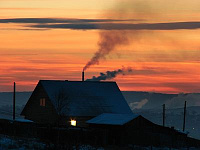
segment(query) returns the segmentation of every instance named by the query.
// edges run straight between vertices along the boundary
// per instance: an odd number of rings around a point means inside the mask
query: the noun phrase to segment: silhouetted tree
[[[59,128],[62,123],[63,118],[67,117],[70,109],[69,106],[70,100],[69,102],[69,97],[63,88],[61,88],[57,93],[56,92],[54,96],[55,104],[55,108],[58,116],[57,123],[58,131],[57,136],[58,134],[57,139],[57,143],[59,146],[60,136],[60,130]]]
[[[69,110],[69,104],[70,100],[69,102],[69,97],[66,92],[65,92],[63,88],[62,88],[56,93],[55,94],[55,108],[57,112],[58,116],[63,117],[61,116],[66,116],[68,114]]]

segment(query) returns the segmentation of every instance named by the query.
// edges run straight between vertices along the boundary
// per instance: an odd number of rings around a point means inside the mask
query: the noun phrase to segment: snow
[[[33,149],[45,149],[46,145],[41,142],[40,142],[35,139],[25,139],[13,137],[11,137],[4,135],[0,135],[0,150],[5,150],[9,149],[18,150]]]
[[[18,117],[14,120],[17,122],[31,123],[33,123],[33,121],[26,119],[25,119],[22,117]],[[13,122],[13,118],[12,117],[14,116],[9,115],[11,116],[4,116],[0,115],[0,119],[3,120],[1,119],[8,120],[11,122]]]
[[[16,119],[15,121],[21,122],[32,123],[33,123],[33,121],[26,119]]]
[[[103,150],[105,149],[101,147],[97,148],[94,147],[90,145],[83,145],[76,147],[74,145],[73,150]]]
[[[12,137],[0,134],[0,150],[5,150],[9,149],[14,150],[24,150],[28,149],[31,150],[38,149],[42,150],[49,149],[55,149],[54,145],[49,143],[48,145],[45,144],[36,139],[32,138],[26,138]],[[101,150],[108,149],[105,147],[95,147],[91,145],[85,144],[86,145],[82,144],[83,145],[74,146],[73,145],[72,150]],[[151,149],[151,147],[149,146],[143,146],[133,145],[129,145],[129,146],[124,148],[124,149],[128,149],[143,150],[147,150]],[[180,148],[178,149],[166,147],[153,147],[152,146],[152,150],[170,150],[168,149],[175,150],[187,150],[187,148]],[[107,148],[110,149],[119,149],[119,147],[113,145],[112,147],[111,145]],[[192,150],[199,150],[199,148],[190,147],[189,149]],[[120,149],[123,149],[123,147],[120,147]]]
[[[87,121],[87,123],[92,124],[100,124],[115,125],[123,125],[128,122],[138,117],[140,115],[130,114],[114,114],[108,113],[104,113],[92,119]]]

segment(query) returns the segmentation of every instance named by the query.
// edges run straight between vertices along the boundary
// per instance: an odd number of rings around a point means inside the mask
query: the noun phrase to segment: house
[[[102,82],[80,81],[68,81],[46,80],[40,80],[24,108],[21,114],[23,116],[27,119],[31,120],[38,123],[49,124],[55,125],[56,124],[68,125],[81,126],[86,126],[86,121],[103,113],[126,114],[132,114],[132,112],[123,96],[115,82]]]
[[[88,125],[89,123],[90,128],[96,129],[96,131],[95,135],[98,135],[98,137],[102,137],[103,136],[105,140],[104,144],[113,145],[131,145],[129,144],[138,145],[148,146],[150,145],[155,146],[178,147],[176,148],[185,147],[188,145],[187,141],[188,139],[187,134],[176,130],[173,128],[165,127],[155,124],[147,119],[140,115],[132,114],[118,114],[104,113],[87,121]],[[96,142],[101,140],[99,139],[93,142]]]
[[[84,127],[88,127],[83,130],[80,128],[66,128],[60,135],[63,141],[78,141],[75,137],[79,137],[81,143],[86,140],[94,144],[105,145],[117,145],[121,146],[126,145],[161,146],[173,147],[177,148],[191,146],[200,147],[200,141],[190,138],[188,138],[186,133],[180,132],[173,128],[165,127],[155,124],[140,115],[133,114],[131,110],[115,82],[104,82],[82,81],[68,81],[46,80],[40,80],[24,108],[21,114],[23,116],[27,119],[40,124],[62,125],[66,127],[70,126]],[[56,137],[53,131],[48,128],[43,128],[39,131],[37,127],[37,134],[40,133],[47,135],[46,137]],[[48,132],[42,131],[46,129]]]

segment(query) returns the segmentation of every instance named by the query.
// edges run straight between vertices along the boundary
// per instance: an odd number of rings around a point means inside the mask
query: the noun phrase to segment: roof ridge
[[[44,81],[47,82],[47,81],[52,82],[50,81],[55,82],[80,82],[93,83],[117,83],[114,81],[77,81],[63,80],[38,80],[44,82]]]

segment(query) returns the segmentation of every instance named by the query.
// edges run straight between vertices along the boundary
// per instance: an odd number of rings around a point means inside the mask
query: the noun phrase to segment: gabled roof
[[[123,125],[134,119],[138,117],[140,115],[130,114],[114,114],[108,113],[104,113],[100,115],[87,121],[86,123],[93,124],[99,124],[104,125],[102,124],[109,125]]]
[[[127,114],[132,113],[132,112],[123,96],[116,83],[114,82],[101,82],[83,81],[85,82],[79,81],[65,81],[45,80],[41,80],[40,82],[50,99],[53,105],[56,106],[56,101],[55,94],[60,93],[58,92],[62,90],[67,96],[70,103],[68,104],[69,106],[69,110],[63,110],[65,115],[76,116],[95,116],[99,115],[103,113],[108,113]]]

